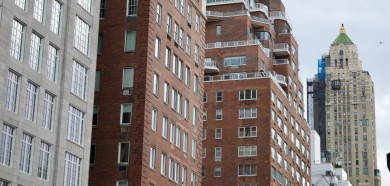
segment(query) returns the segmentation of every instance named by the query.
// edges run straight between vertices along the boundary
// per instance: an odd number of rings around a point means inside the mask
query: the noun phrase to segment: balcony
[[[287,87],[287,83],[286,78],[285,76],[281,75],[275,73],[275,76],[277,81],[281,87]]]
[[[262,18],[255,16],[250,16],[250,19],[253,21],[262,23],[266,24],[270,24],[271,23],[270,20],[263,18]]]
[[[253,3],[250,7],[250,12],[255,12],[259,11],[264,13],[268,18],[269,15],[268,8],[269,7],[261,3]]]
[[[218,73],[219,71],[218,65],[217,65],[216,61],[211,60],[211,58],[206,58],[205,61],[204,65],[204,69],[206,74],[209,73]]]
[[[288,44],[286,43],[276,43],[278,44],[274,44],[274,51],[273,51],[276,57],[277,56],[285,56],[290,55],[290,51],[289,47],[290,48]]]
[[[253,46],[256,45],[260,47],[267,57],[271,56],[268,54],[270,53],[268,48],[264,48],[259,40],[244,40],[242,41],[237,41],[223,42],[209,43],[205,45],[205,49],[207,50],[208,49],[227,48],[234,47]]]
[[[270,19],[274,21],[275,20],[282,20],[286,21],[286,22],[291,29],[292,27],[291,22],[289,18],[285,12],[279,11],[274,11],[269,13],[271,14],[269,15]]]
[[[206,11],[206,16],[209,18],[207,19],[213,20],[213,19],[209,17],[231,17],[238,16],[249,15],[247,10],[242,10],[240,11],[236,11],[224,12],[210,11]]]
[[[289,65],[290,63],[291,62],[287,59],[276,59],[273,61],[273,65],[285,65],[285,64]]]

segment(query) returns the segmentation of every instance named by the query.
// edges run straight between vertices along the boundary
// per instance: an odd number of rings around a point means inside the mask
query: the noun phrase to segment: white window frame
[[[168,128],[168,118],[165,116],[163,116],[162,129],[162,136],[165,140],[167,138],[167,134],[168,130],[167,132]]]
[[[188,147],[188,133],[187,132],[183,132],[183,152],[186,153],[187,153]]]
[[[162,16],[162,7],[160,3],[157,3],[156,14],[156,23],[161,26],[161,24],[162,20],[161,22]]]
[[[54,0],[52,6],[52,11],[51,9],[52,14],[51,15],[51,19],[50,30],[57,35],[60,35],[61,26],[62,18],[61,20],[62,14],[63,9],[62,11],[63,4],[61,4],[58,0]]]
[[[52,127],[54,119],[55,105],[55,96],[47,92],[45,92],[44,104],[42,122],[42,127],[50,131],[52,130]]]
[[[181,146],[181,128],[178,126],[176,126],[176,136],[175,143],[176,147],[180,148]]]
[[[93,4],[92,2],[94,1],[90,0],[78,0],[78,1],[77,3],[83,8],[90,13],[92,13]]]
[[[158,96],[159,90],[159,75],[156,73],[154,73],[153,89],[153,94],[157,96]]]
[[[20,61],[23,61],[23,51],[25,36],[25,32],[26,28],[25,24],[19,21],[14,19],[13,21],[13,25],[11,35],[10,54],[11,56]]]
[[[222,139],[222,128],[216,128],[215,131],[215,139]],[[219,135],[220,133],[220,137]]]
[[[239,165],[238,168],[238,175],[239,177],[250,176],[256,176],[257,174],[257,169],[257,165]],[[252,173],[252,171],[249,172],[251,173],[247,174],[240,174],[240,167],[243,167],[243,169],[248,169],[245,167],[249,166],[250,170],[251,170],[252,170],[252,166],[255,166],[256,168],[253,170],[256,170],[256,173]]]
[[[86,67],[75,60],[73,60],[72,72],[71,91],[73,94],[79,97],[84,100],[86,100],[87,96],[88,78],[88,70]]]
[[[38,103],[39,87],[36,85],[30,82],[28,82],[27,85],[26,95],[25,114],[24,113],[25,118],[33,122],[35,122],[36,118],[37,104]]]
[[[127,0],[127,4],[126,15],[129,16],[137,16],[138,2],[138,0]]]
[[[16,113],[18,109],[18,105],[19,95],[20,86],[21,76],[12,71],[8,71],[7,87],[6,98],[6,102],[5,107],[6,109]]]
[[[45,13],[46,4],[45,0],[36,0],[34,1],[33,18],[36,19],[38,22],[43,23],[44,23]]]
[[[257,118],[257,108],[255,107],[253,108],[240,108],[239,111],[239,119],[250,119]],[[248,110],[250,113],[249,117],[248,115],[247,117],[248,112],[247,114]]]
[[[222,120],[223,116],[222,111],[222,109],[218,109],[220,110],[216,110],[216,120]]]
[[[215,147],[215,152],[214,161],[216,162],[220,162],[222,159],[222,147]]]
[[[189,100],[187,99],[185,99],[184,106],[184,117],[187,121],[189,118]]]
[[[156,132],[157,128],[157,117],[158,113],[157,109],[153,108],[152,111],[152,118],[151,129]]]
[[[255,126],[249,126],[245,127],[239,127],[238,130],[238,138],[246,138],[257,137],[257,127]],[[248,129],[249,131],[249,136],[246,136],[247,132]],[[255,133],[255,135],[251,135],[254,133]],[[243,130],[241,133],[241,129]]]
[[[81,177],[82,177],[81,162],[81,158],[67,152],[66,151],[65,158],[65,171],[64,179],[63,181],[64,185],[76,185],[76,186],[80,185]]]
[[[238,157],[252,157],[257,156],[257,145],[251,145],[247,146],[238,146]]]
[[[174,172],[174,160],[171,158],[169,158],[168,167],[169,171],[168,172],[168,178],[173,181],[173,178],[174,174],[173,176]]]
[[[186,67],[185,76],[186,81],[185,79],[185,83],[189,88],[190,84],[190,69],[187,65]]]
[[[54,82],[56,82],[57,76],[57,70],[59,55],[59,50],[55,47],[50,44],[49,43],[48,51],[47,62],[47,66],[46,77],[50,80]]]
[[[74,47],[84,54],[88,56],[89,56],[90,48],[91,27],[88,23],[83,20],[78,16],[76,16],[75,21],[74,40]]]
[[[247,90],[240,90],[239,93],[239,98],[240,102],[242,100],[256,100],[257,98],[257,89],[249,89]],[[248,90],[250,94],[250,96],[248,99],[246,94],[247,93]],[[241,95],[241,94],[243,94],[243,99]]]
[[[161,167],[160,165],[161,170],[160,171],[161,175],[165,176],[166,174],[166,154],[162,153],[161,156]]]
[[[164,82],[164,103],[169,104],[169,84],[166,82]]]
[[[32,156],[34,149],[34,138],[31,136],[25,133],[23,133],[21,143],[22,143],[21,147],[20,156],[19,167],[19,171],[29,174],[31,173],[32,161]]]
[[[71,105],[69,107],[68,130],[67,139],[77,144],[82,146],[84,141],[83,138],[84,138],[85,122],[85,113],[76,108]]]
[[[34,70],[38,72],[39,72],[41,63],[41,59],[42,47],[43,39],[35,33],[33,32],[31,35],[30,51],[29,62],[29,66]]]
[[[151,146],[150,149],[150,165],[149,165],[151,169],[153,169],[154,171],[155,167],[155,160],[156,148],[153,146]]]
[[[15,133],[16,129],[12,127],[5,124],[3,124],[2,129],[2,134],[0,150],[0,164],[10,167],[12,167],[13,163],[14,143]]]
[[[41,141],[40,145],[40,149],[38,166],[38,170],[37,177],[40,179],[44,180],[48,180],[49,178],[49,172],[51,156],[50,150],[51,152],[51,145],[48,144],[42,141]]]
[[[175,144],[175,125],[176,127],[175,123],[171,122],[170,127],[170,143]]]
[[[191,157],[194,159],[196,159],[196,148],[197,150],[196,146],[197,142],[195,138],[193,138],[192,141],[192,150]]]
[[[121,110],[120,121],[120,125],[131,125],[132,121],[132,104],[130,103],[123,103],[125,104],[121,104]],[[127,123],[123,122],[124,106],[129,106],[130,104],[130,113],[129,111],[130,115],[130,119],[129,123],[125,122]]]
[[[155,56],[159,61],[160,59],[160,55],[161,41],[159,37],[156,37],[155,42]]]
[[[188,34],[187,36],[186,45],[186,53],[189,55],[191,55],[191,38]]]
[[[194,77],[194,93],[197,94],[198,94],[198,84],[199,80],[198,75],[195,74]]]
[[[200,27],[200,17],[198,13],[196,13],[196,24],[195,28],[198,33],[199,33]]]
[[[118,149],[118,164],[123,165],[127,165],[130,161],[130,142],[126,141],[128,142],[119,142]],[[128,162],[124,161],[122,163],[121,158],[122,151],[121,146],[123,144],[126,146],[124,147],[128,146],[128,153],[126,154],[123,155],[126,156],[127,161]]]

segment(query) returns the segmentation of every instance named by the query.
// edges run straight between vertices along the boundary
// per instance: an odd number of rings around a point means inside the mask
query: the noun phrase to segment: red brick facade
[[[290,185],[310,185],[310,141],[310,130],[303,117],[303,86],[298,77],[298,45],[290,32],[291,26],[287,19],[271,16],[271,12],[278,11],[284,12],[284,6],[280,0],[260,0],[255,2],[268,6],[268,11],[259,11],[254,4],[248,3],[227,2],[207,3],[206,44],[206,58],[211,61],[209,66],[205,65],[205,97],[204,110],[207,114],[203,123],[206,135],[203,144],[204,156],[202,168],[203,172],[203,185],[282,185],[286,182]],[[245,64],[231,66],[224,64],[225,58],[234,56],[245,56]],[[256,117],[245,119],[239,119],[239,109],[256,108]],[[239,100],[240,90],[252,90],[257,90],[256,99],[250,100]],[[240,136],[240,127],[256,127],[256,135],[252,137]],[[239,155],[239,146],[256,146],[256,154],[246,155]],[[257,32],[267,32],[271,39],[261,39],[261,46],[252,42],[259,39],[250,34]],[[273,49],[279,43],[286,43],[289,47],[284,53]],[[216,128],[222,129],[222,139],[216,139]],[[216,91],[222,91],[222,101],[216,101]],[[220,158],[215,154],[216,148],[222,147],[222,154]],[[222,119],[218,121],[216,117],[217,110],[222,110]],[[282,120],[282,128],[278,126],[278,117]],[[278,98],[283,106],[280,111],[278,107]],[[278,163],[278,152],[282,158],[281,164]],[[272,156],[271,148],[275,149],[275,157]],[[276,94],[274,102],[272,99],[272,91]],[[272,117],[272,109],[276,114],[275,120]],[[216,63],[218,71],[213,67],[212,62]],[[220,35],[216,34],[219,26],[221,31]],[[275,176],[272,175],[272,167],[275,168]],[[280,179],[281,183],[278,183],[278,173],[280,173]],[[278,144],[279,140],[283,140],[282,145]],[[279,61],[285,58],[289,61]],[[246,43],[234,41],[246,41]],[[276,131],[274,136],[272,130]],[[300,115],[299,107],[302,111]]]
[[[186,185],[191,185],[191,172],[195,173],[195,185],[201,185],[201,148],[202,114],[203,104],[202,100],[203,90],[204,33],[206,21],[201,11],[202,1],[194,1],[190,0],[184,1],[185,15],[183,16],[175,6],[176,1],[164,0],[138,0],[137,16],[127,16],[126,7],[127,1],[111,0],[105,2],[105,16],[100,22],[100,32],[103,36],[102,54],[98,56],[97,69],[101,71],[100,90],[95,93],[95,103],[99,108],[97,125],[92,132],[92,144],[96,144],[95,163],[90,169],[90,183],[96,186],[116,185],[118,180],[127,180],[129,185],[141,186],[150,184],[159,185],[174,185],[175,177],[170,181],[168,167],[169,157],[180,164],[179,183],[182,184],[182,166],[187,167]],[[187,119],[171,108],[172,88],[176,89],[182,96],[182,113],[184,113],[184,104],[186,98],[189,102],[189,118]],[[123,68],[134,67],[134,82],[130,95],[124,94],[122,88]],[[118,147],[120,142],[130,142],[129,163],[125,165],[118,164]],[[125,103],[132,103],[132,117],[130,126],[120,126],[121,105]],[[124,52],[126,30],[136,30],[136,43],[135,50],[131,52]],[[180,148],[170,142],[170,126],[172,122],[181,128],[181,143]],[[175,47],[173,35],[175,21],[184,31],[184,47]],[[179,59],[183,61],[183,77],[181,81],[173,72],[173,55],[177,55]],[[150,166],[150,149],[152,145],[156,149],[154,171]],[[160,59],[155,58],[155,43],[157,37],[161,39]],[[171,49],[170,68],[165,67],[165,52],[167,46]],[[166,172],[165,176],[161,174],[161,153],[166,154]],[[167,14],[172,16],[171,39],[169,40],[167,34]],[[169,83],[169,104],[164,103],[164,82]],[[158,111],[156,119],[157,127],[156,131],[151,129],[153,108]],[[166,139],[162,137],[162,130],[163,116],[168,119]],[[183,135],[184,131],[188,133],[188,149],[186,154],[183,150]],[[155,72],[159,76],[157,96],[153,94],[154,76]],[[196,159],[191,158],[192,139],[196,139]],[[157,11],[157,4],[161,4],[161,25],[156,23]],[[185,72],[186,65],[190,68],[190,83],[188,87],[185,83],[186,79]],[[187,35],[191,37],[191,51],[190,55],[186,53]],[[195,64],[195,45],[199,45],[199,65]],[[188,4],[192,7],[191,26],[187,22]],[[194,75],[198,75],[198,94],[194,93]],[[196,127],[193,127],[193,107],[197,107]],[[196,15],[199,15],[199,33],[196,29]]]

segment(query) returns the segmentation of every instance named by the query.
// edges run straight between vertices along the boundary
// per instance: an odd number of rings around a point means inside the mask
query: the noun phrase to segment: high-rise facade
[[[0,185],[88,185],[88,173],[92,116],[92,111],[94,96],[93,86],[95,81],[96,53],[98,27],[99,3],[95,3],[91,0],[64,1],[52,0],[8,0],[0,2],[0,92],[1,111],[0,120],[1,135],[0,142]]]
[[[164,185],[201,185],[201,156],[202,114],[203,76],[205,16],[202,10],[205,3],[201,0],[101,0],[100,13],[100,22],[95,94],[94,118],[93,122],[90,170],[90,185],[100,186],[113,185],[135,185],[139,186]]]
[[[303,117],[304,102],[302,96],[303,86],[298,76],[298,45],[291,32],[291,23],[286,15],[283,3],[279,0],[207,0],[206,7],[207,11],[205,61],[205,90],[203,95],[204,109],[203,114],[202,185],[234,185],[238,186],[283,185],[310,185],[310,130]]]
[[[377,167],[376,138],[375,107],[375,97],[374,84],[371,79],[369,72],[364,70],[362,66],[362,62],[359,58],[358,54],[357,47],[347,35],[344,27],[341,27],[339,35],[331,45],[327,57],[325,71],[326,75],[325,79],[326,83],[325,96],[326,122],[326,131],[325,135],[327,156],[327,161],[334,163],[335,165],[342,166],[347,173],[350,180],[354,185],[380,185],[380,176]]]

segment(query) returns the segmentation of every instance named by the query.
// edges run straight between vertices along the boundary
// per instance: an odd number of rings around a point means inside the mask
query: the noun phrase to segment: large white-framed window
[[[169,104],[169,84],[166,82],[164,82],[164,103]]]
[[[194,105],[193,110],[193,122],[192,120],[194,131],[196,131],[197,127],[197,117],[198,113],[197,115],[198,110]]]
[[[183,186],[186,186],[187,178],[186,180],[187,176],[187,168],[188,167],[184,166],[182,168],[182,182]]]
[[[194,93],[197,94],[198,94],[198,82],[199,80],[198,75],[195,74],[194,77]]]
[[[155,56],[159,61],[160,57],[160,54],[161,42],[160,38],[156,37],[155,42]],[[168,51],[168,48],[167,49]]]
[[[238,157],[246,157],[257,156],[257,146],[255,145],[252,145],[248,146],[239,146],[238,149]]]
[[[3,123],[1,140],[0,153],[0,164],[11,167],[12,165],[13,150],[15,134],[15,129]]]
[[[156,16],[156,23],[159,25],[161,25],[162,9],[162,8],[161,4],[157,3]]]
[[[159,75],[156,73],[154,73],[153,82],[153,94],[157,96],[158,96],[158,93],[159,89],[158,91],[159,87]]]
[[[150,168],[154,170],[155,168],[155,160],[156,148],[153,146],[151,146],[150,149]]]
[[[33,18],[35,19],[41,23],[45,22],[44,21],[44,17],[45,13],[44,14],[45,6],[45,0],[35,0],[34,5]]]
[[[189,55],[191,55],[191,37],[187,35],[186,46],[186,53]]]
[[[20,80],[21,79],[20,76],[15,73],[11,71],[8,71],[7,88],[6,97],[6,101],[5,108],[13,112],[17,112],[17,103],[19,94]]]
[[[214,169],[214,177],[221,177],[221,166],[215,166]]]
[[[189,3],[188,5],[187,10],[187,21],[190,25],[192,21],[192,7]]]
[[[44,142],[41,142],[40,145],[40,149],[38,165],[38,170],[37,177],[44,180],[48,180],[49,178],[49,172],[50,158],[50,154],[51,146],[48,144]]]
[[[173,144],[175,144],[175,123],[172,122],[170,126],[170,142]]]
[[[121,104],[121,121],[120,119],[121,123],[119,124],[124,125],[130,125],[132,120],[132,105],[131,103],[127,103],[125,104]]]
[[[188,133],[187,132],[183,132],[183,152],[187,153],[188,147]]]
[[[15,0],[15,5],[19,7],[23,10],[26,10],[27,3],[26,0]]]
[[[177,95],[177,111],[181,117],[182,114],[182,95],[183,94],[179,93]]]
[[[178,184],[179,183],[180,171],[180,164],[177,160],[175,163],[175,176],[174,174],[175,183]]]
[[[124,51],[127,52],[131,52],[135,51],[136,47],[136,30],[127,30],[125,33],[125,47]]]
[[[47,66],[46,76],[49,80],[54,81],[56,81],[57,75],[57,67],[59,56],[58,56],[59,54],[58,49],[51,45],[49,45],[48,49]]]
[[[130,146],[130,142],[120,142],[118,148],[118,164],[128,164],[129,162]]]
[[[69,117],[68,132],[67,139],[81,145],[83,144],[83,133],[85,126],[84,121],[85,123],[85,115],[83,112],[72,106],[70,106],[69,109]]]
[[[167,30],[167,35],[171,36],[172,28],[172,19],[171,15],[168,14],[167,17],[167,28],[166,32]]]
[[[75,60],[73,60],[72,73],[72,79],[71,92],[77,96],[85,100],[86,99],[87,85],[88,76],[88,72],[87,68],[82,65]]]
[[[239,111],[239,119],[245,119],[256,118],[257,116],[257,108],[240,108]]]
[[[207,121],[207,111],[203,111],[203,121]]]
[[[177,75],[180,80],[183,80],[183,66],[184,64],[182,60],[180,58],[178,68],[178,74]]]
[[[215,139],[222,139],[222,128],[216,128],[215,131]]]
[[[171,158],[169,158],[168,167],[169,171],[168,172],[168,178],[171,180],[173,180],[174,168],[174,160]]]
[[[189,88],[190,84],[190,69],[187,65],[185,71],[185,83]]]
[[[247,90],[240,90],[239,93],[239,100],[256,100],[257,98],[257,90],[255,89],[251,89]]]
[[[165,67],[169,69],[170,69],[171,52],[170,48],[166,47],[165,63]],[[174,59],[172,60],[175,60],[175,56],[177,61],[177,56],[175,55],[174,54]]]
[[[162,127],[162,137],[166,139],[167,137],[167,132],[168,122],[168,118],[164,116],[163,118]]]
[[[215,147],[215,162],[220,162],[222,158],[222,147]]]
[[[184,117],[187,121],[189,117],[189,100],[187,99],[185,99],[184,106]]]
[[[127,0],[127,4],[126,15],[129,16],[137,16],[138,2],[138,0]]]
[[[178,67],[177,69],[178,65],[178,57],[175,53],[173,56],[172,66],[172,70],[173,74],[175,74],[177,77],[178,73]]]
[[[216,120],[222,120],[222,110],[216,110]]]
[[[256,176],[257,174],[257,165],[239,165],[238,170],[238,176]]]
[[[238,130],[238,137],[240,138],[244,138],[257,137],[257,127],[255,126],[249,126],[247,127],[239,127]]]
[[[195,52],[194,50],[195,56],[194,54],[195,59],[195,63],[198,64],[199,64],[199,45],[195,44]]]
[[[181,0],[180,14],[181,13],[184,17],[185,13],[185,0]]]
[[[33,143],[33,137],[25,133],[23,133],[21,142],[22,144],[20,154],[19,170],[25,173],[30,174],[31,170],[32,161]]]
[[[165,176],[166,174],[166,154],[162,153],[161,156],[161,167],[160,165],[161,170],[160,171],[161,175]]]
[[[191,174],[191,186],[195,186],[196,182],[196,173],[192,171]]]
[[[130,67],[126,67],[128,68],[123,68],[123,72],[122,89],[125,90],[132,89],[134,85],[134,68]]]
[[[157,109],[153,108],[152,111],[152,118],[151,129],[156,132],[157,124],[157,112],[158,114]]]
[[[200,17],[198,13],[196,15],[196,24],[195,28],[198,33],[200,29]]]
[[[195,138],[193,138],[192,141],[192,158],[195,159],[196,157],[196,148],[197,150],[196,145],[197,142]]]
[[[62,9],[63,5],[59,2],[60,1],[54,0],[52,6],[51,22],[50,26],[50,30],[57,35],[61,34],[60,33],[61,23],[61,19]]]
[[[206,157],[206,148],[204,146],[202,149],[202,159],[205,159]]]
[[[48,130],[51,130],[54,118],[54,107],[55,97],[51,94],[47,92],[45,92],[44,104],[43,113],[42,123],[42,127]]]
[[[41,56],[42,46],[42,38],[36,34],[32,32],[31,36],[30,51],[29,62],[29,66],[34,70],[38,72],[40,67]]]
[[[177,93],[176,89],[172,88],[171,93],[172,93],[171,100],[171,108],[174,110],[176,110],[177,102],[176,104],[177,98]]]
[[[25,36],[25,31],[26,27],[24,24],[17,20],[13,20],[13,23],[11,37],[10,51],[10,55],[18,60],[22,61],[23,52],[23,48]]]
[[[64,185],[75,186],[79,186],[80,184],[80,179],[82,175],[81,164],[81,158],[67,152],[66,151],[65,158],[65,171],[64,179],[63,181]]]
[[[223,92],[221,91],[217,91],[216,94],[216,102],[222,102],[223,100]]]
[[[183,28],[180,28],[179,41],[179,45],[182,49],[184,46],[184,32]]]
[[[88,56],[89,54],[90,37],[91,33],[91,26],[89,25],[83,20],[78,16],[76,16],[75,20],[75,24],[74,45],[76,49],[77,49],[84,54]]]
[[[232,56],[230,57],[225,57],[224,60],[224,66],[235,66],[246,65],[246,56]]]
[[[80,6],[84,8],[84,9],[90,13],[92,13],[92,0],[79,0],[77,1]]]
[[[26,99],[25,110],[25,115],[24,113],[25,118],[31,121],[35,121],[36,115],[37,104],[38,94],[38,86],[30,82],[27,83]]]
[[[179,26],[177,22],[175,22],[174,25],[174,40],[177,44],[178,43],[179,35]]]
[[[176,129],[176,139],[175,144],[179,149],[181,146],[181,128],[177,126]]]

